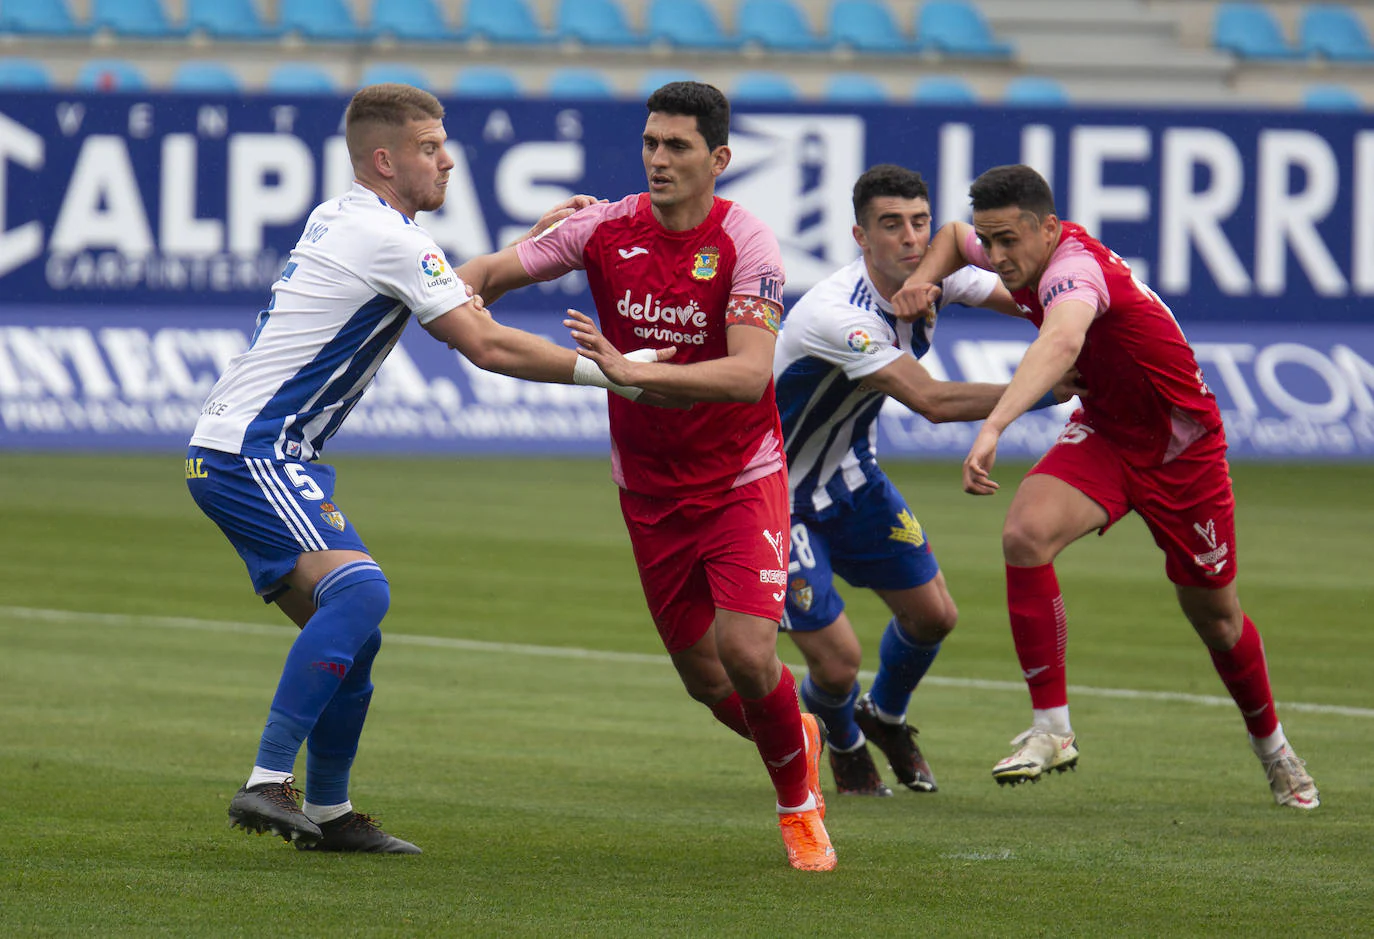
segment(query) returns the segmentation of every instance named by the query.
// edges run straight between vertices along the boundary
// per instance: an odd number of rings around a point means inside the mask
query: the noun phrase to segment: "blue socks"
[[[880,667],[869,692],[870,699],[884,713],[897,718],[905,715],[911,694],[924,676],[938,653],[941,644],[924,645],[916,642],[902,630],[894,617],[889,623],[880,644]]]
[[[830,746],[835,750],[841,752],[852,749],[857,745],[861,737],[861,733],[854,719],[854,708],[859,696],[860,688],[857,681],[846,696],[835,696],[816,685],[808,673],[801,686],[800,694],[809,711],[825,725]]]
[[[347,778],[372,692],[369,669],[380,645],[380,624],[390,605],[389,585],[379,566],[369,559],[344,564],[321,579],[313,594],[317,611],[304,626],[288,654],[260,744],[255,764],[267,770],[291,772],[301,745],[310,737],[312,754],[320,764],[323,792],[314,791],[313,767],[307,766],[307,800],[324,806],[346,801]]]

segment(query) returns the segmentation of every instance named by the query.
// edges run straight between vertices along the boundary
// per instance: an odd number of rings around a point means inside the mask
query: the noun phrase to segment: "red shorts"
[[[1111,443],[1081,424],[1070,424],[1056,443],[1029,472],[1057,477],[1085,494],[1104,508],[1110,518],[1103,532],[1133,509],[1143,518],[1166,558],[1166,574],[1173,584],[1218,589],[1234,581],[1237,571],[1234,519],[1234,502],[1223,434],[1214,432],[1198,440],[1172,461],[1160,466],[1138,467],[1125,462]]]
[[[712,625],[717,608],[759,616],[778,622],[784,610],[789,553],[790,516],[786,474],[781,470],[722,495],[679,500],[657,498],[621,491],[621,505],[649,609],[666,649],[673,654],[695,645]]]

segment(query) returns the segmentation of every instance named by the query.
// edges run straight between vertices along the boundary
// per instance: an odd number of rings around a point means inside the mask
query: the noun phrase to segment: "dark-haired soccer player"
[[[728,165],[729,102],[715,87],[696,82],[674,82],[649,96],[641,149],[649,191],[583,209],[534,239],[463,266],[459,274],[489,300],[515,287],[585,268],[601,325],[572,310],[568,322],[583,353],[613,380],[694,403],[689,410],[651,410],[624,400],[611,399],[612,470],[651,615],[689,694],[739,735],[753,740],[776,789],[778,818],[790,864],[802,870],[830,870],[836,858],[824,825],[817,769],[822,740],[814,717],[799,712],[795,682],[776,656],[777,627],[784,608],[788,543],[787,481],[771,367],[781,307],[783,273],[777,240],[757,218],[714,194],[715,181]],[[644,344],[671,344],[679,350],[673,362],[635,363],[620,354]]]
[[[932,234],[928,187],[918,172],[884,163],[863,173],[853,187],[854,235],[862,256],[814,286],[787,312],[773,365],[788,460],[792,507],[791,555],[785,627],[807,660],[809,672],[802,686],[803,701],[827,726],[830,764],[840,793],[889,796],[865,743],[870,739],[883,751],[899,782],[916,791],[935,792],[938,785],[905,718],[909,699],[957,621],[957,610],[921,524],[876,461],[876,417],[888,396],[934,422],[981,419],[996,405],[1006,385],[936,380],[918,361],[932,345],[936,314],[912,323],[896,319],[890,301],[923,257]],[[893,613],[880,645],[880,667],[868,693],[859,696],[860,645],[833,580],[837,573],[855,587],[872,588]],[[945,277],[940,302],[989,307],[1010,315],[1020,315],[1008,292],[993,273],[967,266]],[[1051,394],[1039,403],[1046,407],[1059,401]]]
[[[403,84],[383,84],[360,89],[346,110],[345,135],[356,178],[351,190],[314,209],[257,324],[249,349],[231,361],[204,404],[186,456],[186,482],[198,506],[218,525],[246,563],[255,590],[301,627],[284,665],[250,776],[228,806],[232,824],[253,831],[273,831],[304,849],[413,854],[421,849],[380,829],[369,816],[354,811],[348,793],[350,772],[373,691],[371,673],[391,595],[388,581],[335,496],[335,470],[315,460],[360,398],[413,315],[430,334],[486,369],[538,381],[610,385],[583,357],[541,338],[497,324],[451,269],[444,253],[414,218],[443,205],[452,160],[444,149],[443,107],[432,94]],[[307,746],[305,804],[298,807],[292,773],[302,743]],[[578,196],[544,216],[537,231],[593,199]]]
[[[1287,741],[1275,710],[1261,638],[1237,599],[1234,505],[1221,412],[1171,311],[1117,256],[1078,225],[1058,219],[1050,186],[1034,169],[1019,165],[992,168],[971,184],[973,223],[953,222],[941,228],[900,298],[903,315],[917,316],[939,292],[938,279],[968,262],[995,271],[1040,331],[963,461],[964,490],[986,496],[999,488],[991,477],[1001,432],[1037,400],[1069,366],[1076,366],[1089,393],[1054,445],[1025,478],[1012,501],[1002,535],[1013,640],[1033,706],[1032,726],[1012,741],[1015,751],[992,769],[997,782],[1015,784],[1076,765],[1079,751],[1069,718],[1065,672],[1066,618],[1053,561],[1066,546],[1093,531],[1103,532],[1130,511],[1140,513],[1166,557],[1165,568],[1185,615],[1210,652],[1215,668],[1238,707],[1277,804],[1305,810],[1319,806],[1318,787]]]

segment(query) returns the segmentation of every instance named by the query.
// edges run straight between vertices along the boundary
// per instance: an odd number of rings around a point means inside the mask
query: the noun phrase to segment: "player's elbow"
[[[756,376],[749,376],[730,390],[729,402],[752,404],[760,401],[768,390],[771,373],[763,375],[761,380]]]

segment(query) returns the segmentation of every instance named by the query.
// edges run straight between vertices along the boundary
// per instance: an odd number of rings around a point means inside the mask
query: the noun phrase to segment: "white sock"
[[[857,742],[852,746],[846,749],[841,749],[831,745],[831,751],[838,753],[852,753],[865,746],[866,742],[866,737],[860,729],[858,736]]]
[[[307,801],[302,807],[302,811],[310,820],[318,825],[334,820],[347,814],[352,811],[351,801],[346,801],[336,805],[324,806],[316,805]]]
[[[1251,746],[1256,755],[1262,759],[1273,755],[1287,743],[1281,723],[1279,723],[1272,734],[1264,738],[1249,737]]]
[[[275,783],[280,784],[292,779],[292,773],[269,770],[259,766],[255,765],[246,784],[246,788],[252,788],[265,783]]]
[[[893,716],[879,707],[870,699],[874,712],[882,722],[894,725],[901,725],[905,723],[905,713]]]
[[[813,810],[817,807],[814,793],[808,792],[808,796],[805,802],[799,806],[795,807],[785,807],[780,804],[776,805],[778,814],[791,814]]]
[[[1045,729],[1051,733],[1062,736],[1072,734],[1068,705],[1045,709],[1033,709],[1033,726]]]

